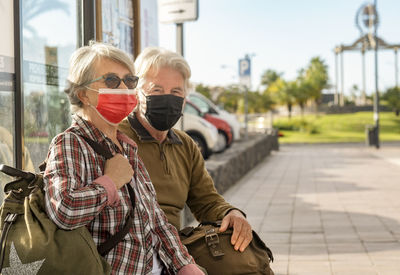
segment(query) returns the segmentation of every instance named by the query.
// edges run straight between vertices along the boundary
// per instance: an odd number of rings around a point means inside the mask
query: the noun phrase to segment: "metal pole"
[[[336,81],[335,88],[334,105],[338,105],[339,103],[339,93],[338,88],[339,82],[338,77],[339,79],[338,64],[338,53],[336,48],[335,51],[335,83]]]
[[[341,87],[340,102],[340,106],[344,106],[344,71],[343,56],[343,52],[342,50],[340,57],[341,74]]]
[[[15,124],[14,147],[14,163],[15,167],[20,169],[24,169],[24,150],[25,145],[23,137],[24,137],[24,98],[22,61],[23,57],[22,50],[23,52],[22,41],[23,41],[22,34],[22,0],[15,0],[13,5],[14,15],[14,51],[15,57],[14,61],[15,71],[15,96],[14,100]]]
[[[380,145],[379,138],[379,101],[378,80],[378,43],[379,43],[377,35],[377,22],[375,22],[374,29],[375,50],[375,91],[374,110],[375,130],[376,144],[375,144],[377,149],[379,149]],[[377,18],[377,0],[374,0],[375,14],[375,18]]]
[[[183,23],[177,23],[176,26],[176,52],[184,56],[183,36]]]
[[[398,50],[397,48],[394,48],[395,58],[395,86],[398,87],[398,58],[397,54]]]
[[[245,126],[245,140],[249,139],[248,138],[248,89],[247,85],[243,85],[245,86],[244,103]]]
[[[365,105],[366,101],[366,78],[365,55],[365,51],[363,48],[362,53],[362,91],[361,100],[363,105]]]
[[[183,36],[183,23],[177,23],[176,26],[176,52],[184,56]],[[181,130],[184,131],[184,118],[183,111],[182,109],[181,126]]]

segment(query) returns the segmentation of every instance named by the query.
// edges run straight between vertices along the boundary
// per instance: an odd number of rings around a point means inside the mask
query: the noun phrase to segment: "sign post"
[[[245,138],[247,141],[248,137],[248,90],[250,89],[251,85],[251,60],[247,53],[243,59],[239,59],[239,75],[240,83],[244,88],[244,110],[245,130]]]

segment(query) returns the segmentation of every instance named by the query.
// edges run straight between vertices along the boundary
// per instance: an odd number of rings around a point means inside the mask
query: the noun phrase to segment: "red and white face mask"
[[[90,105],[106,122],[114,126],[116,126],[126,117],[133,111],[137,104],[136,90],[132,89],[115,89],[103,88],[98,90],[98,102],[96,107]]]

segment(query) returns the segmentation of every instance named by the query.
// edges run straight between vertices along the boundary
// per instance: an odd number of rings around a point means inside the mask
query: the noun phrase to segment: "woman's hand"
[[[112,158],[107,160],[105,166],[105,170],[104,175],[106,175],[111,178],[114,183],[115,184],[117,189],[119,189],[129,182],[134,174],[133,168],[132,167],[128,159],[120,154],[115,154]]]

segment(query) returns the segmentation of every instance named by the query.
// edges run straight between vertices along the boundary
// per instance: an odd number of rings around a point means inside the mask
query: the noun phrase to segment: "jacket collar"
[[[145,128],[139,121],[136,117],[136,113],[132,113],[132,114],[128,116],[128,120],[131,127],[136,133],[141,141],[157,141],[157,140],[153,138],[150,134]],[[177,144],[182,144],[181,140],[172,129],[169,129],[167,135],[166,143]]]

